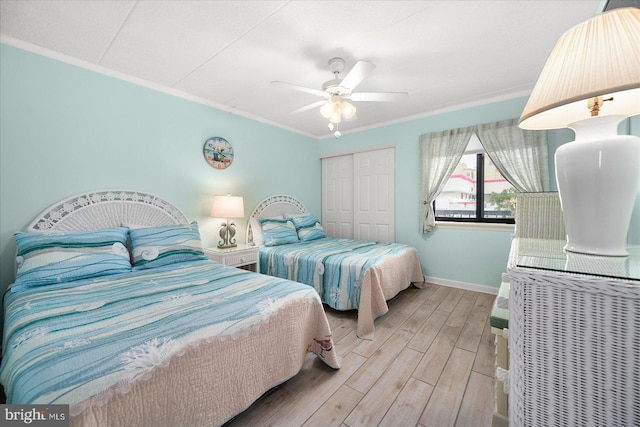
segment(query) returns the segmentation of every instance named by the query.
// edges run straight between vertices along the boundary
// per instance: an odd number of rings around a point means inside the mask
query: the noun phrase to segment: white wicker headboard
[[[26,229],[28,231],[48,230],[75,231],[99,229],[132,225],[143,226],[157,226],[177,224],[187,224],[188,220],[184,214],[172,204],[161,198],[147,193],[123,190],[105,190],[79,194],[54,204],[40,213]]]
[[[307,213],[305,206],[299,201],[292,196],[284,195],[274,195],[262,200],[252,212],[250,218],[282,217],[286,214],[302,214]],[[246,236],[246,241],[248,245],[254,245],[251,222],[249,219]]]

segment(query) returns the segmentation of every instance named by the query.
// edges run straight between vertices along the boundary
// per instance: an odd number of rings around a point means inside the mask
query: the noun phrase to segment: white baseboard
[[[497,287],[495,287],[466,282],[457,281],[429,276],[425,276],[425,281],[428,283],[467,290],[490,294],[497,295],[499,290],[499,282]]]

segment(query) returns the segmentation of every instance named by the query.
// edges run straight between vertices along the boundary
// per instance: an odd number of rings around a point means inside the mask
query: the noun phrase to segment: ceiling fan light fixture
[[[336,57],[329,60],[329,70],[333,75],[333,79],[323,82],[321,90],[305,87],[290,83],[275,81],[271,83],[281,85],[286,87],[318,96],[323,99],[292,111],[295,113],[301,113],[319,107],[322,116],[329,121],[328,127],[332,133],[335,127],[337,133],[336,137],[340,136],[337,126],[343,119],[349,121],[356,119],[356,107],[346,100],[357,102],[366,101],[390,102],[404,100],[409,94],[402,92],[356,92],[356,88],[375,68],[374,64],[365,60],[358,60],[344,76],[345,63],[344,59]]]

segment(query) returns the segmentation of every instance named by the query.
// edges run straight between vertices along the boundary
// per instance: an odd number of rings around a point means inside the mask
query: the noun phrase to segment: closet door
[[[353,239],[353,155],[346,155],[344,156],[330,157],[322,159],[322,223],[328,236]]]
[[[354,214],[353,218],[354,226],[354,238],[357,239],[386,242],[395,242],[395,147],[385,149],[353,154],[354,166]]]
[[[322,159],[322,222],[328,236],[334,237],[389,242],[395,241],[395,147],[325,158]]]

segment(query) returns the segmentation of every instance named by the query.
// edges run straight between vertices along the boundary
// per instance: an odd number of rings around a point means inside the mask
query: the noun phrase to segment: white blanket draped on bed
[[[306,242],[260,248],[260,268],[263,273],[300,282],[314,287],[324,303],[337,310],[358,309],[357,335],[362,338],[373,339],[374,333],[374,320],[388,311],[387,301],[414,283],[418,287],[423,286],[423,273],[416,250],[410,246],[394,243],[386,243],[334,238],[323,238]]]

